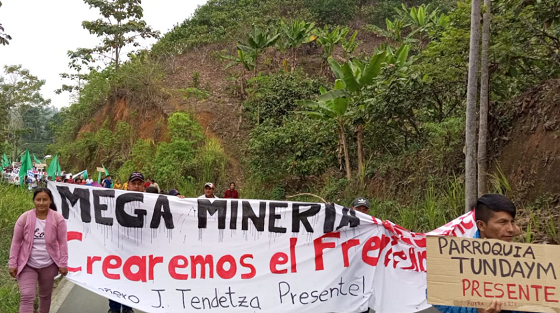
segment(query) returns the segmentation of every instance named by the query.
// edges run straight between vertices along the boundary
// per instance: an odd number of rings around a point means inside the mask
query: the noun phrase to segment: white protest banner
[[[58,209],[67,220],[69,245],[69,280],[105,297],[147,312],[189,312],[199,310],[211,310],[217,312],[361,312],[370,307],[380,313],[409,313],[429,308],[426,299],[426,235],[411,232],[397,225],[336,205],[274,201],[223,199],[185,199],[169,196],[49,182]],[[456,235],[471,236],[474,231],[472,214],[466,214],[439,232],[452,232]]]

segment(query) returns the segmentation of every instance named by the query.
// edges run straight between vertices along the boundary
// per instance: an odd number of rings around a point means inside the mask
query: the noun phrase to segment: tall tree
[[[5,33],[5,30],[1,23],[0,24],[0,45],[8,45],[10,40],[12,39],[11,36]],[[2,6],[2,2],[0,0],[0,7]]]
[[[75,53],[86,56],[91,55],[98,55],[104,58],[109,58],[115,65],[115,71],[117,72],[121,62],[120,55],[124,47],[131,44],[135,47],[140,46],[137,41],[138,37],[145,38],[159,38],[159,32],[151,29],[143,19],[143,10],[141,6],[141,0],[84,0],[90,7],[99,9],[102,18],[92,21],[83,21],[81,25],[91,33],[102,38],[102,43],[94,48],[79,48]]]
[[[491,12],[491,0],[484,0],[485,11],[483,17],[482,37],[481,58],[481,81],[480,98],[479,121],[478,155],[477,159],[478,165],[478,196],[481,196],[487,192],[487,174],[488,170],[487,151],[488,129],[489,95],[489,54],[490,34]]]
[[[61,73],[60,77],[64,79],[68,79],[75,82],[77,84],[71,85],[63,84],[60,89],[55,90],[55,94],[60,94],[63,92],[69,92],[71,96],[76,95],[77,100],[80,100],[81,96],[81,90],[83,89],[84,83],[87,79],[88,75],[86,71],[90,72],[97,69],[91,64],[95,62],[90,54],[82,55],[76,52],[72,51],[68,51],[67,54],[70,59],[68,66],[75,73]]]
[[[357,141],[358,171],[361,179],[363,178],[364,170],[363,143],[363,125],[369,118],[359,108],[364,106],[364,101],[367,97],[364,93],[369,85],[372,85],[375,79],[380,73],[385,64],[390,64],[394,67],[399,68],[406,65],[410,48],[410,45],[402,45],[397,51],[393,52],[392,49],[382,50],[375,53],[365,62],[361,62],[355,59],[350,60],[341,65],[334,58],[329,58],[328,62],[335,77],[343,82],[345,89],[350,96],[351,107],[354,112],[354,124],[356,125]]]
[[[466,128],[465,132],[466,136],[465,181],[465,212],[470,212],[471,206],[477,199],[477,179],[476,146],[477,140],[476,136],[477,132],[477,98],[479,54],[480,30],[480,15],[481,9],[480,0],[472,0],[470,37],[469,63],[467,93],[466,118]]]
[[[4,66],[4,75],[0,77],[0,125],[2,125],[2,130],[5,135],[4,141],[12,146],[12,158],[15,159],[20,147],[20,143],[22,136],[30,131],[26,126],[24,118],[29,111],[35,108],[41,108],[48,105],[50,101],[43,98],[40,91],[45,82],[32,75],[28,70],[23,69],[21,65],[15,66]]]

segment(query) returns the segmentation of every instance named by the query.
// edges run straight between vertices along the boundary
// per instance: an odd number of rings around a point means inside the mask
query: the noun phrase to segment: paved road
[[[53,302],[51,306],[51,312],[56,313],[106,313],[109,308],[107,299],[85,289],[79,286],[73,284],[66,280],[65,283],[59,287],[60,297],[59,299],[53,299]],[[145,313],[145,312],[137,310],[133,310],[137,313]]]
[[[79,286],[73,284],[67,281],[66,281],[58,287],[59,293],[53,301],[51,312],[56,313],[104,313],[108,311],[108,300]],[[425,310],[417,313],[440,313],[431,307],[430,309]],[[135,310],[136,313],[146,313],[142,311]],[[369,313],[375,313],[372,309]]]

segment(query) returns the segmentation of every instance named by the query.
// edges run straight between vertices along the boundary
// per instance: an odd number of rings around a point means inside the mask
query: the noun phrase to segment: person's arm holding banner
[[[497,300],[493,300],[491,306],[486,309],[478,309],[478,312],[481,313],[496,313],[501,312],[501,302]]]
[[[493,300],[489,308],[483,309],[471,308],[465,307],[443,306],[438,305],[434,305],[435,308],[442,313],[497,313],[501,312],[501,303],[497,300]]]

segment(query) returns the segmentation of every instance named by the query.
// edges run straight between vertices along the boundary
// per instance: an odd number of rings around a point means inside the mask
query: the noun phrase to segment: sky
[[[42,92],[44,97],[52,100],[51,105],[59,108],[70,105],[70,97],[67,92],[57,96],[54,91],[61,87],[63,83],[70,84],[70,81],[62,80],[58,74],[69,72],[67,52],[81,47],[91,48],[100,43],[100,39],[81,27],[81,23],[85,20],[95,20],[101,17],[96,8],[91,9],[81,0],[1,0],[2,4],[0,8],[0,22],[12,39],[9,45],[0,47],[0,69],[3,73],[4,65],[16,65],[20,64],[40,79],[47,80]],[[142,6],[144,10],[144,19],[153,29],[158,30],[163,34],[192,15],[198,6],[204,4],[208,0],[142,0]],[[156,41],[152,39],[140,41],[142,47],[148,47]]]

